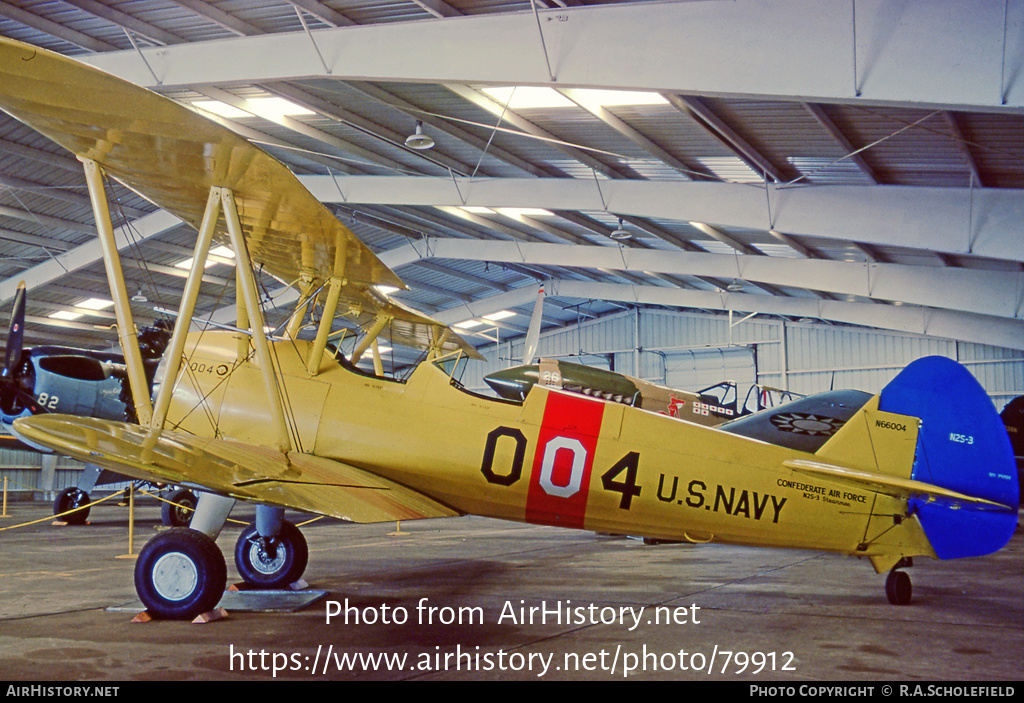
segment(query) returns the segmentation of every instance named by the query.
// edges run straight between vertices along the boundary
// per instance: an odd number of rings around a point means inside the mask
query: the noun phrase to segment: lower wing
[[[38,415],[17,420],[13,428],[19,436],[84,462],[97,465],[142,480],[154,480],[192,487],[237,498],[307,511],[356,522],[376,522],[454,516],[460,513],[418,492],[351,465],[322,457],[294,452],[285,455],[267,448],[220,439],[202,438],[171,431],[153,433],[137,425],[67,415]]]

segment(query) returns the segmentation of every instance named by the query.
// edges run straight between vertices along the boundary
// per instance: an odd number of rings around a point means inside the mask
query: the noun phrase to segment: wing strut
[[[239,363],[247,359],[250,352],[249,336],[245,332],[249,325],[249,318],[244,299],[241,293],[243,289],[242,275],[236,261],[236,327],[240,330],[236,337],[237,346],[236,355]]]
[[[184,289],[175,325],[166,355],[167,365],[164,374],[164,381],[160,386],[155,400],[151,427],[158,432],[163,429],[172,394],[180,369],[184,347],[196,303],[208,253],[220,213],[221,198],[217,188],[211,188],[195,247],[193,260]]]
[[[283,405],[278,390],[279,386],[267,338],[251,263],[232,191],[226,188],[218,188],[232,246],[235,252],[236,268],[242,287],[241,292],[245,302],[252,339],[270,405],[271,417],[277,432],[277,448],[285,455],[291,450],[291,441],[284,413]],[[179,318],[178,324],[182,324],[183,319]]]
[[[317,334],[307,362],[307,369],[310,375],[316,375],[319,371],[322,356],[330,334],[343,283],[342,279],[334,275],[330,280],[322,316],[319,325]]]
[[[101,245],[108,283],[114,302],[120,344],[124,353],[130,387],[137,417],[141,425],[148,425],[152,418],[152,408],[148,383],[146,377],[134,322],[126,289],[108,204],[104,191],[100,166],[92,159],[81,159],[84,166],[85,176]]]
[[[350,360],[352,364],[357,364],[363,354],[376,340],[379,334],[392,319],[391,317],[384,315],[378,315],[372,326],[367,332],[356,348],[352,353]]]
[[[318,375],[322,356],[331,332],[341,293],[346,281],[345,277],[346,271],[348,244],[348,239],[339,235],[336,239],[335,260],[332,275],[329,280],[327,293],[317,334],[307,360],[307,369],[310,375]]]

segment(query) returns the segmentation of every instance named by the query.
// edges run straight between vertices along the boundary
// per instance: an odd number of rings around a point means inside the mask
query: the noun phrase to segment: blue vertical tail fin
[[[974,497],[983,498],[1006,508],[976,507],[912,499],[910,509],[915,512],[937,556],[941,559],[985,555],[1001,549],[1014,533],[1017,523],[1020,491],[1015,460],[1006,429],[987,393],[964,367],[949,358],[934,356],[920,359],[910,364],[884,388],[880,396],[879,407],[883,411],[918,417],[921,421],[911,478]]]

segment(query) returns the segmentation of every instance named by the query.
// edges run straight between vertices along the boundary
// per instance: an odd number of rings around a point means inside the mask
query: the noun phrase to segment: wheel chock
[[[243,581],[239,583],[233,583],[225,589],[229,592],[244,592],[265,590],[250,585]],[[310,589],[310,584],[301,578],[287,585],[286,590],[295,591],[300,591]]]
[[[201,614],[191,621],[194,624],[203,624],[228,618],[228,612],[223,608],[216,609]],[[151,614],[147,609],[137,614],[130,622],[134,624],[139,624],[148,623],[158,619]]]
[[[191,621],[194,624],[206,624],[215,621],[228,618],[228,612],[223,608],[217,608],[217,609],[201,614]]]

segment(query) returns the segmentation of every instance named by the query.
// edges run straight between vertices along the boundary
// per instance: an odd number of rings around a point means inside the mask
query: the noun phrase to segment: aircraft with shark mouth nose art
[[[687,422],[643,409],[537,386],[520,402],[472,394],[453,382],[445,363],[476,351],[445,326],[377,292],[376,284],[403,284],[277,161],[242,138],[173,101],[62,56],[12,40],[0,38],[0,108],[76,154],[85,164],[138,423],[49,414],[17,419],[15,429],[35,443],[130,476],[171,482],[204,490],[191,525],[154,536],[141,551],[135,569],[135,586],[145,607],[158,618],[190,618],[216,606],[226,583],[226,563],[214,541],[236,499],[257,503],[256,524],[243,531],[235,547],[235,566],[248,582],[268,586],[286,584],[300,577],[309,555],[300,531],[282,518],[286,507],[364,523],[472,514],[547,525],[673,539],[821,550],[866,557],[885,579],[890,602],[909,603],[912,589],[905,568],[917,556],[946,559],[984,555],[1003,548],[1016,529],[1019,497],[1017,475],[1007,434],[988,396],[964,367],[944,357],[919,358],[864,404],[816,451],[810,452]],[[195,252],[176,324],[149,395],[102,186],[102,175],[118,180],[196,228]],[[188,332],[206,257],[214,241],[232,246],[238,270],[239,331]],[[258,267],[301,286],[296,326],[314,302],[323,309],[314,341],[267,335],[253,274]],[[353,366],[381,338],[429,351],[404,382]],[[327,347],[336,315],[356,321],[364,332],[347,359]]]

